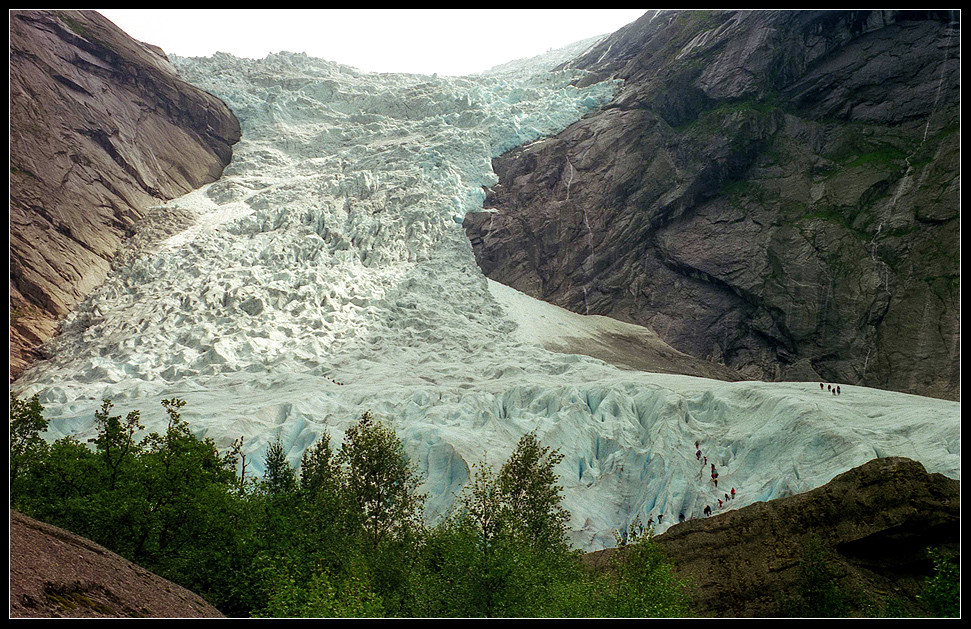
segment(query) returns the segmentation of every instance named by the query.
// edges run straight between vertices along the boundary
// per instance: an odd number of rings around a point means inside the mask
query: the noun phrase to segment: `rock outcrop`
[[[240,123],[221,100],[183,81],[160,49],[134,40],[95,11],[17,11],[10,11],[10,377],[15,378],[38,354],[38,346],[53,334],[57,321],[106,277],[113,257],[126,238],[134,234],[151,207],[217,179],[231,159],[232,145],[240,139]]]
[[[219,611],[197,595],[130,562],[94,542],[11,510],[10,515],[10,617],[63,618],[101,617],[176,618],[224,617]]]
[[[826,554],[827,565],[848,600],[860,592],[883,599],[868,601],[876,606],[892,600],[900,613],[922,614],[915,597],[934,568],[927,554],[928,547],[960,552],[960,482],[938,474],[928,474],[922,465],[906,458],[880,458],[838,476],[824,486],[805,493],[766,502],[760,502],[712,516],[679,523],[655,538],[675,566],[676,575],[689,580],[693,610],[701,616],[730,617],[764,617],[784,615],[787,605],[800,580],[799,562],[805,559],[811,540],[818,540]],[[589,566],[604,567],[615,548],[586,556]]]
[[[959,22],[954,12],[838,11],[652,11],[570,63],[588,71],[586,82],[615,76],[625,83],[613,102],[554,137],[513,150],[493,161],[499,181],[485,199],[486,212],[468,215],[465,226],[482,270],[492,279],[575,312],[599,314],[650,327],[678,351],[734,367],[751,379],[843,382],[951,399],[959,399],[959,222]]]

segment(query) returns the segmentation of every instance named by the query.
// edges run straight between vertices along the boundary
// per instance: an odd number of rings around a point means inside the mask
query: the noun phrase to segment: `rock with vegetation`
[[[104,279],[121,244],[136,232],[149,215],[151,207],[217,179],[231,159],[232,145],[240,139],[239,121],[221,100],[183,81],[160,49],[134,40],[95,11],[53,11],[17,10],[10,12],[10,295],[11,379],[38,357],[38,346],[53,335],[57,321]]]
[[[481,267],[490,278],[578,313],[600,314],[650,327],[678,351],[734,367],[751,379],[843,382],[949,399],[959,398],[959,16],[954,12],[849,11],[756,11],[651,11],[570,64],[588,70],[588,82],[612,76],[625,81],[613,102],[552,138],[512,150],[493,161],[499,181],[484,200],[488,212],[468,215],[465,225]]]
[[[675,564],[674,575],[690,583],[691,608],[697,615],[718,617],[825,616],[930,616],[954,604],[955,582],[928,587],[935,576],[935,562],[949,565],[960,552],[960,482],[937,474],[928,474],[919,463],[903,458],[879,458],[839,475],[823,487],[790,497],[761,502],[710,517],[695,519],[676,525],[654,539]],[[597,566],[615,551],[607,550],[586,556],[589,565]],[[941,592],[951,592],[951,599],[941,601]]]

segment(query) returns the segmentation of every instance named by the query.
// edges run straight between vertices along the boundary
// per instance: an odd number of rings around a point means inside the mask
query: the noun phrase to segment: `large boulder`
[[[954,12],[807,11],[651,11],[570,64],[588,71],[583,81],[615,77],[625,81],[614,101],[554,137],[510,151],[493,161],[499,181],[485,199],[486,212],[470,214],[464,223],[482,270],[492,279],[575,312],[599,314],[650,327],[675,349],[702,359],[722,362],[755,379],[843,382],[952,399],[959,398],[959,94],[959,23]]]
[[[104,279],[122,242],[135,233],[150,208],[218,178],[232,157],[232,145],[240,139],[240,123],[221,100],[183,81],[160,49],[134,40],[95,11],[17,11],[10,11],[10,295],[11,379],[17,376],[37,355],[37,346],[53,334],[57,321]]]

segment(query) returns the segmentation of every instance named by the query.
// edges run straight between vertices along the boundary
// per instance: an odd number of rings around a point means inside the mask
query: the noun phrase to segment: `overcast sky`
[[[420,74],[464,75],[479,72],[514,59],[531,57],[590,37],[613,32],[643,15],[647,9],[408,9],[404,10],[362,9],[272,10],[188,9],[96,9],[133,38],[161,47],[165,52],[183,56],[209,56],[218,51],[258,60],[270,53],[284,51],[303,53],[371,72],[404,72]]]

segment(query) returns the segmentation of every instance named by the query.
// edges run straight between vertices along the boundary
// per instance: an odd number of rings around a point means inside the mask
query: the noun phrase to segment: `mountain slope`
[[[157,48],[135,41],[95,11],[15,11],[10,12],[10,237],[11,379],[39,356],[37,347],[53,335],[56,323],[107,276],[116,253],[128,236],[142,231],[151,207],[217,179],[231,158],[231,145],[240,139],[238,121],[220,100],[179,79],[163,53]],[[162,221],[177,225],[178,216],[164,216]]]
[[[470,215],[465,224],[480,266],[489,278],[576,312],[605,315],[652,328],[671,346],[690,355],[732,366],[752,378],[775,380],[828,380],[954,399],[959,398],[959,23],[954,12],[798,11],[652,11],[567,65],[587,70],[586,81],[613,76],[625,81],[614,101],[545,142],[516,148],[493,162],[500,183],[490,189],[483,213]]]

